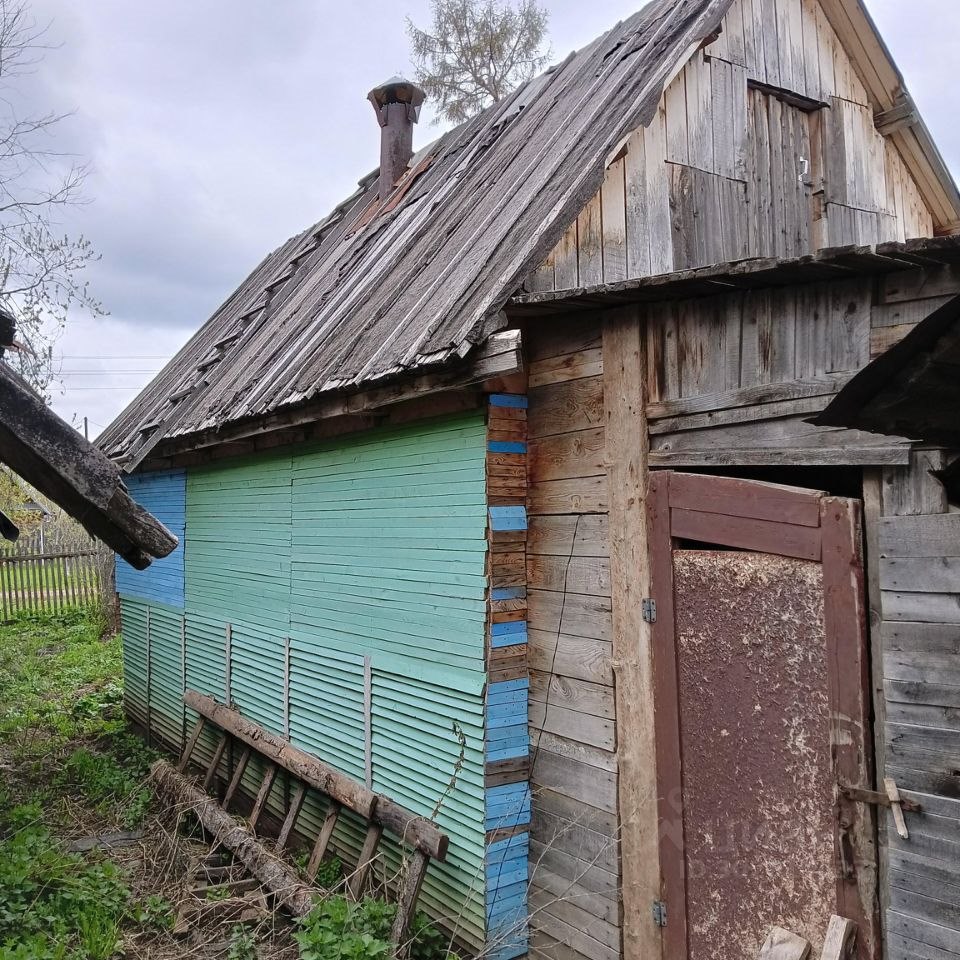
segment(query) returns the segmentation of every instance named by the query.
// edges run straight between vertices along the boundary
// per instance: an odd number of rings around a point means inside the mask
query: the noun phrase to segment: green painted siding
[[[462,939],[480,946],[484,932],[484,885],[483,692],[485,680],[486,560],[485,417],[479,413],[384,430],[187,472],[185,573],[187,686],[233,702],[243,713],[361,781],[365,778],[364,656],[372,663],[372,785],[422,815],[431,815],[442,797],[437,823],[452,836],[448,861],[430,867],[420,902],[430,913],[460,919]],[[348,858],[358,852],[364,828],[345,816],[334,838]],[[302,813],[304,823],[318,829],[324,803],[312,800]],[[289,704],[284,703],[284,669],[289,645]],[[387,870],[395,870],[397,853],[387,848]]]

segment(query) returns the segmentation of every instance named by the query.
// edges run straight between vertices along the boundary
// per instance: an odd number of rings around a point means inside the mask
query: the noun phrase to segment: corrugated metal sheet
[[[180,539],[180,546],[166,557],[156,560],[146,570],[138,571],[124,561],[116,564],[116,587],[119,595],[155,601],[182,608],[184,603],[184,553],[186,476],[183,470],[129,475],[126,482],[131,497],[149,511]]]
[[[162,438],[187,434],[299,404],[323,392],[353,387],[460,357],[504,322],[496,316],[527,274],[537,267],[602,184],[607,159],[629,132],[652,120],[665,82],[695,46],[718,27],[732,0],[657,0],[578,53],[433,144],[380,215],[363,217],[373,205],[377,186],[371,179],[329,217],[273,252],[102,437],[102,448],[133,463]]]

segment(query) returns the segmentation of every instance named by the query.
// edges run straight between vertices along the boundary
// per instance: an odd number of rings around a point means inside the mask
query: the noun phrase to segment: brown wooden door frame
[[[847,799],[839,785],[872,786],[868,644],[859,501],[831,497],[821,492],[738,479],[664,471],[652,474],[648,501],[651,595],[657,606],[652,626],[662,897],[668,909],[663,948],[665,960],[683,960],[687,957],[686,878],[682,800],[682,764],[674,601],[673,549],[678,539],[821,562],[824,586],[824,614],[829,669],[832,755],[836,797],[837,912],[858,923],[858,960],[875,960],[879,955],[879,909],[876,894],[876,855],[874,818],[870,808]]]

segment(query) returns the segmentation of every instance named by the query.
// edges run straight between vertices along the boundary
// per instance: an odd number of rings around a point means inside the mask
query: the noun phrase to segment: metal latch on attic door
[[[646,598],[642,600],[642,616],[644,621],[648,623],[655,623],[657,618],[656,601],[651,598]]]

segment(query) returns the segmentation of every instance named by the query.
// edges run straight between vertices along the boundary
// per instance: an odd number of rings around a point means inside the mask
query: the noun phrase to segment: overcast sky
[[[62,357],[64,390],[54,390],[54,407],[68,421],[89,416],[92,435],[108,423],[244,277],[266,252],[324,214],[355,187],[357,179],[377,166],[379,131],[365,93],[388,75],[410,71],[402,10],[419,23],[427,22],[428,0],[411,0],[399,5],[381,0],[165,0],[164,4],[118,0],[33,0],[37,18],[51,21],[50,38],[58,44],[27,83],[24,95],[33,103],[75,112],[59,129],[55,148],[76,153],[90,162],[89,203],[71,213],[64,227],[87,236],[102,256],[89,273],[92,289],[110,314],[102,319],[73,316],[55,354]],[[960,174],[960,129],[956,122],[958,98],[951,74],[960,57],[960,3],[954,0],[866,0],[951,168]],[[642,5],[640,0],[547,0],[554,60],[587,42]],[[438,130],[423,121],[417,131],[418,145],[436,137]]]

